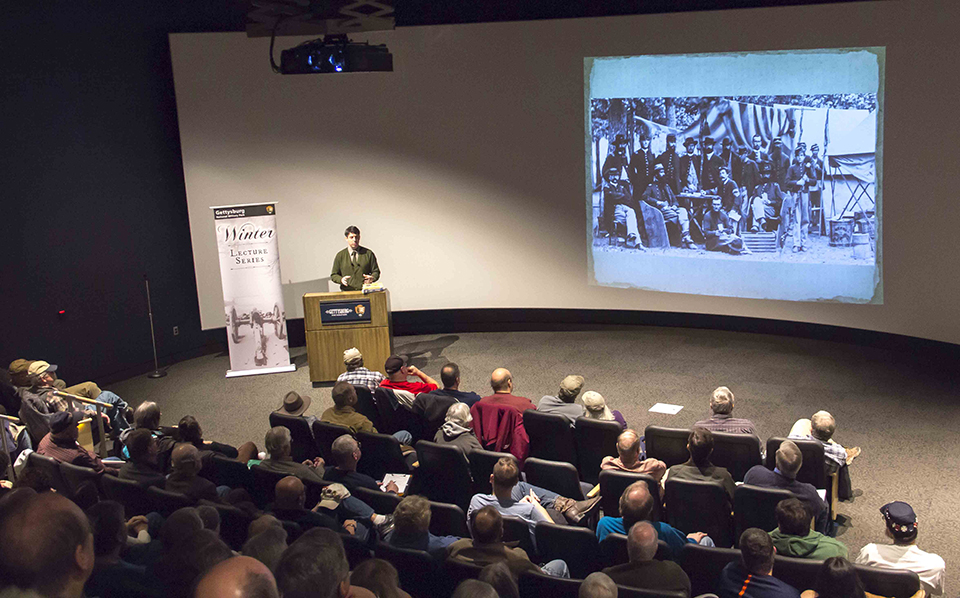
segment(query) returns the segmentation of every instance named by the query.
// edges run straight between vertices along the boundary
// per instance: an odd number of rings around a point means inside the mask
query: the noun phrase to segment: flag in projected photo
[[[880,150],[883,48],[762,53],[586,58],[587,206],[592,284],[673,292],[750,298],[881,303],[881,188],[877,166]]]

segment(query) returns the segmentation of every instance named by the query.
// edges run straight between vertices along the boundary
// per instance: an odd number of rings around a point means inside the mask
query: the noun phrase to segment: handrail
[[[11,422],[18,425],[23,425],[20,419],[19,419],[15,417],[4,414],[0,414],[0,419],[3,419]]]
[[[66,398],[87,404],[99,406],[104,409],[108,409],[113,407],[113,405],[84,397],[57,390],[53,392],[54,395]]]
[[[106,436],[103,425],[102,410],[112,408],[112,405],[61,391],[56,390],[52,393],[56,396],[62,397],[72,401],[77,401],[81,403],[95,406],[97,415],[96,419],[96,423],[100,438],[99,447],[99,455],[101,459],[107,457]]]

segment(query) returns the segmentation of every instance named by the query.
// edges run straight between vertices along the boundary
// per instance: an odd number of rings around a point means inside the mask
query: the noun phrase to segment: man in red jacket
[[[512,392],[514,387],[511,374],[506,368],[498,368],[492,373],[491,380],[491,384],[494,394],[481,399],[480,403],[489,404],[496,404],[512,406],[521,412],[530,409],[536,409],[535,405],[527,398],[513,395]]]

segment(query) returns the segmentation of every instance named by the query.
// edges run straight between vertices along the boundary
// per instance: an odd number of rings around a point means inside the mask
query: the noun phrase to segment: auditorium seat
[[[122,479],[111,475],[105,475],[101,480],[102,487],[106,498],[121,503],[125,508],[125,514],[128,519],[137,515],[144,515],[150,512],[153,506],[150,497],[146,494],[146,489],[136,482]]]
[[[746,473],[751,467],[762,464],[760,438],[750,434],[735,434],[719,432],[713,432],[714,446],[710,459],[714,465],[726,468],[735,481],[742,482]]]
[[[729,496],[720,482],[693,480],[668,479],[665,484],[665,496],[666,522],[684,533],[703,532],[707,533],[718,547],[729,547],[734,543],[733,532],[733,520]]]
[[[534,544],[533,536],[527,523],[519,517],[502,515],[503,529],[503,542],[516,542],[518,547],[524,550],[528,555],[532,561],[537,562],[537,550]]]
[[[396,494],[373,490],[361,487],[357,487],[351,494],[374,509],[375,512],[381,514],[392,514],[396,507],[402,499]]]
[[[287,520],[280,520],[283,527],[287,532],[288,536],[287,539],[288,545],[291,544],[303,534],[303,528],[298,523]]]
[[[67,496],[84,509],[98,502],[101,492],[100,479],[103,474],[87,467],[79,466],[68,463],[60,462],[59,467],[60,472],[68,491]]]
[[[334,441],[341,436],[345,434],[352,435],[352,431],[346,427],[317,420],[314,420],[311,426],[316,445],[321,455],[327,464],[334,464],[335,462],[332,455],[331,448]]]
[[[220,534],[223,541],[229,545],[232,550],[240,551],[247,538],[247,532],[249,524],[253,521],[253,517],[237,507],[233,506],[206,500],[201,500],[197,505],[206,505],[217,509],[220,519]]]
[[[383,431],[380,415],[375,402],[372,391],[368,387],[360,385],[353,385],[357,395],[357,402],[354,408],[357,412],[367,417],[378,431]]]
[[[687,574],[691,582],[691,596],[698,596],[705,593],[713,592],[717,585],[720,573],[729,562],[740,559],[740,549],[708,547],[697,544],[686,543],[680,553],[680,565]]]
[[[366,542],[356,536],[341,532],[339,535],[342,541],[349,565],[351,570],[362,562],[371,558],[372,554]]]
[[[471,537],[466,521],[465,510],[454,504],[432,501],[431,499],[430,503],[431,519],[429,531],[435,535],[448,535],[463,538],[467,538]]]
[[[827,476],[825,468],[825,460],[823,446],[819,441],[798,439],[790,439],[800,450],[802,454],[802,464],[796,478],[800,482],[810,483],[817,489],[827,489]],[[781,437],[772,437],[767,440],[766,465],[768,469],[773,470],[776,466],[776,452],[783,441],[788,439]]]
[[[660,483],[650,475],[614,470],[601,470],[599,477],[601,500],[601,508],[605,516],[620,517],[619,501],[626,488],[633,483],[639,481],[644,481],[647,485],[653,500],[654,505],[651,520],[660,521],[661,502]]]
[[[451,587],[455,588],[458,584],[467,579],[477,579],[483,568],[481,565],[466,562],[455,559],[446,559],[442,567],[444,573],[450,581]]]
[[[422,440],[417,442],[416,447],[419,465],[412,475],[410,493],[422,495],[433,501],[456,504],[463,509],[467,508],[473,493],[473,486],[468,463],[460,449],[454,445],[442,444]]]
[[[397,570],[399,575],[400,587],[414,598],[436,598],[448,596],[452,590],[449,586],[449,578],[443,575],[442,562],[435,559],[426,551],[395,547],[379,541],[374,548],[374,555],[391,563]]]
[[[587,528],[543,522],[539,522],[536,526],[536,541],[540,562],[547,562],[558,558],[565,562],[570,570],[571,577],[582,579],[591,573],[600,570],[599,549],[596,533]]]
[[[578,458],[580,475],[583,480],[592,484],[597,484],[602,459],[606,456],[617,456],[616,443],[619,436],[623,430],[616,421],[603,421],[581,417],[576,420],[574,432]]]
[[[577,453],[572,428],[568,419],[560,415],[544,413],[534,410],[526,410],[523,414],[523,425],[530,440],[529,457],[569,463],[577,467]]]
[[[274,500],[275,488],[278,482],[290,474],[276,472],[266,468],[258,464],[254,464],[250,469],[252,476],[253,484],[252,497],[259,508],[264,508]]]
[[[578,598],[582,579],[571,579],[555,577],[542,573],[537,573],[526,571],[520,575],[518,582],[519,594],[521,598],[540,598],[544,597],[555,598]]]
[[[253,477],[246,464],[220,455],[214,455],[211,459],[205,461],[199,475],[208,479],[218,486],[227,486],[231,488],[243,488],[253,493]]]
[[[920,589],[920,581],[918,576],[914,571],[883,569],[864,565],[854,565],[865,590],[872,594],[893,598],[912,598]]]
[[[304,483],[306,494],[306,499],[305,503],[308,508],[312,508],[316,503],[320,501],[322,488],[331,484],[333,482],[321,481],[316,481],[309,479],[300,479]]]
[[[801,591],[812,588],[818,577],[823,561],[812,559],[798,558],[779,555],[775,555],[773,571],[773,576]]]
[[[53,489],[65,496],[70,496],[70,488],[63,477],[59,466],[60,462],[51,457],[40,454],[36,452],[30,452],[27,458],[28,465],[42,471],[48,478]]]
[[[197,502],[186,495],[180,493],[168,491],[157,487],[150,487],[146,489],[146,494],[151,505],[151,510],[160,513],[164,518],[169,517],[172,513],[180,508],[194,506]]]
[[[554,492],[564,497],[580,500],[584,498],[577,470],[571,463],[553,461],[530,457],[526,460],[524,466],[524,475],[528,483]]]
[[[469,455],[469,463],[472,479],[473,477],[473,490],[475,494],[492,494],[492,489],[490,479],[495,465],[500,458],[507,457],[514,457],[509,453],[498,452],[482,450],[474,450]]]
[[[689,452],[687,446],[690,430],[664,427],[651,425],[645,428],[644,437],[647,458],[653,458],[663,461],[668,467],[687,462],[689,458]]]
[[[401,430],[408,430],[417,440],[421,435],[420,418],[399,403],[393,390],[388,388],[379,387],[372,393],[382,427],[377,425],[378,432],[385,434],[392,434]]]
[[[357,464],[357,471],[365,474],[380,482],[387,473],[408,474],[412,472],[402,451],[400,443],[396,438],[389,434],[358,432],[356,437],[361,446],[362,457]]]
[[[320,455],[308,422],[306,418],[299,416],[292,416],[275,412],[271,412],[268,419],[271,427],[286,427],[291,433],[291,456],[294,461],[300,463],[306,460],[311,460]]]
[[[793,493],[787,490],[778,488],[768,488],[744,484],[740,484],[735,490],[734,498],[735,537],[739,538],[743,531],[749,528],[755,527],[769,532],[778,527],[775,512],[776,505],[782,500],[794,497]]]

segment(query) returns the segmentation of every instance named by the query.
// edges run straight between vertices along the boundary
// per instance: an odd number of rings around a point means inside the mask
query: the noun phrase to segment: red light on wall
[[[61,315],[64,315],[65,314],[65,310],[60,310],[58,313]]]

